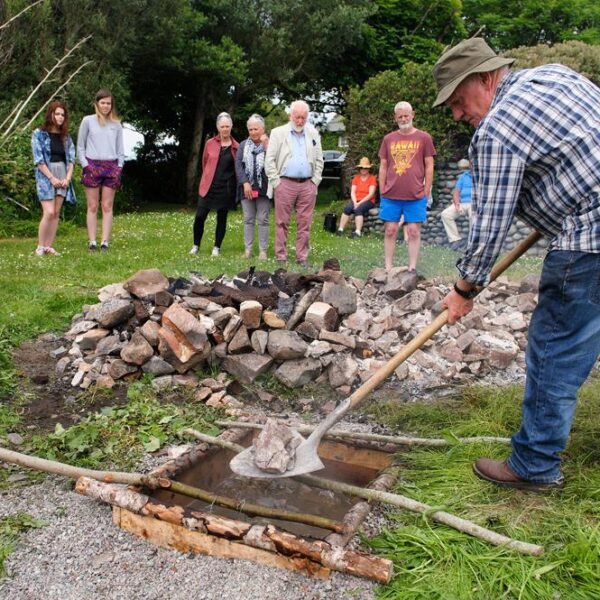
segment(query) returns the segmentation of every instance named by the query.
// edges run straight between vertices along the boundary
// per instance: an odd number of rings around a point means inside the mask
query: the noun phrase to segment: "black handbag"
[[[324,217],[324,230],[332,233],[336,233],[337,221],[337,215],[334,213],[326,213]]]

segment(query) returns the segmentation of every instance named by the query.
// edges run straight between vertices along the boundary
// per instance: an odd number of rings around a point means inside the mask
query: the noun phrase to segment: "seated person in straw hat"
[[[341,219],[337,235],[342,235],[351,215],[355,214],[355,230],[351,237],[360,237],[362,234],[362,229],[364,222],[364,218],[375,204],[375,194],[377,186],[377,182],[375,176],[370,173],[372,165],[367,157],[362,157],[356,167],[359,172],[352,180],[351,185],[351,201],[344,209]]]

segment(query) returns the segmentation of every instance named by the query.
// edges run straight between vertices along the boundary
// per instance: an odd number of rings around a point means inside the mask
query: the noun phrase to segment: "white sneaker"
[[[43,256],[45,254],[46,250],[46,248],[42,246],[38,246],[35,251],[35,255],[39,256]]]
[[[194,244],[189,252],[190,255],[194,255],[198,254],[199,250],[199,246],[195,245]]]
[[[215,246],[213,248],[211,256],[214,257],[218,257],[220,254],[220,248]]]

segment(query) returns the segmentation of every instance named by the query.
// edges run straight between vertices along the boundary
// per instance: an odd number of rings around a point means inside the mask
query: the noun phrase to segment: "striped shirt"
[[[509,73],[500,83],[490,109],[475,131],[469,151],[473,174],[473,198],[469,249],[457,265],[461,278],[476,285],[486,285],[489,280],[489,273],[502,247],[514,217],[520,218],[550,240],[549,250],[565,250],[600,253],[600,89],[584,77],[561,65],[546,65],[541,67]]]

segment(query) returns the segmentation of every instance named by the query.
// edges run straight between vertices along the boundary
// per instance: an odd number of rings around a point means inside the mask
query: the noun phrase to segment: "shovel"
[[[319,444],[324,434],[348,412],[354,409],[381,383],[394,372],[397,367],[409,357],[445,325],[448,319],[448,310],[446,309],[436,317],[430,325],[407,344],[369,379],[334,409],[310,435],[306,440],[297,431],[291,431],[300,443],[295,452],[295,465],[284,473],[268,473],[256,466],[254,460],[254,448],[250,447],[235,456],[230,463],[230,467],[233,472],[239,475],[256,478],[277,478],[298,476],[325,468],[317,453]],[[490,273],[490,282],[494,280],[500,275],[533,245],[540,239],[541,235],[537,232],[532,232],[529,236],[499,260]]]

